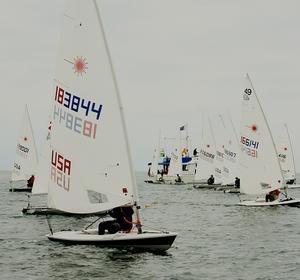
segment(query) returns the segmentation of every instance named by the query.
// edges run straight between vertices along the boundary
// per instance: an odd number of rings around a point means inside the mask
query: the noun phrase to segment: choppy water
[[[235,206],[239,199],[234,195],[211,191],[201,191],[185,186],[143,185],[143,174],[138,174],[139,189],[141,204],[149,206],[142,210],[143,223],[159,229],[164,228],[179,234],[172,248],[164,255],[148,253],[135,253],[113,249],[105,249],[92,246],[67,246],[48,241],[45,236],[49,231],[45,218],[36,216],[22,216],[21,211],[28,201],[25,194],[8,192],[8,172],[0,172],[0,279],[74,279],[78,280],[91,279],[229,279],[300,279],[300,209],[287,207],[262,208],[246,208]],[[90,219],[63,217],[52,217],[52,223],[55,230],[66,228],[79,228],[87,224]],[[300,191],[294,191],[295,196],[300,197]]]

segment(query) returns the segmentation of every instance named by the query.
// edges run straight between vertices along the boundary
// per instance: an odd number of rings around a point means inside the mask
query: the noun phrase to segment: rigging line
[[[104,217],[101,216],[99,217],[94,221],[87,226],[85,227],[85,231],[86,230],[93,225],[98,221]]]

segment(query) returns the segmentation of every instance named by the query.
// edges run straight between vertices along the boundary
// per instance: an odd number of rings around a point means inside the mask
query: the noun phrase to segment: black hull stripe
[[[96,214],[98,213],[88,214],[79,214],[63,212],[56,209],[39,207],[35,207],[37,208],[23,208],[22,211],[23,214],[32,215],[51,215],[70,216],[80,216],[78,217],[85,216],[99,216],[103,215],[102,213]]]
[[[30,188],[12,188],[14,189],[10,188],[9,191],[12,192],[30,192],[33,190]]]

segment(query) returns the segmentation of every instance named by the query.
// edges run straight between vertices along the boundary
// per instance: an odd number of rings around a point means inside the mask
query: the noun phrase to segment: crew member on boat
[[[127,232],[127,233],[131,231],[133,225],[132,220],[132,216],[134,213],[133,208],[130,206],[126,206],[122,207],[118,207],[111,210],[107,213],[115,220],[110,220],[99,223],[98,230],[99,235],[104,235],[106,229],[110,234],[113,234],[119,231]]]
[[[209,185],[213,185],[215,180],[213,175],[212,174],[208,180],[207,181],[208,186]]]
[[[31,176],[27,181],[27,186],[28,188],[32,188],[34,183],[35,177],[36,176],[32,175]]]
[[[181,183],[182,181],[182,180],[179,174],[177,174],[177,178],[175,180],[176,183]]]
[[[280,190],[279,189],[275,189],[277,190],[274,190],[270,192],[267,194],[266,195],[266,202],[270,202],[274,201],[278,199],[280,194]]]
[[[236,177],[235,178],[235,184],[234,182],[235,188],[240,188],[240,178]]]

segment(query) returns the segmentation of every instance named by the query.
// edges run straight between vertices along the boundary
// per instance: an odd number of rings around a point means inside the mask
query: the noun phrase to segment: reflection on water
[[[152,228],[175,231],[179,234],[172,248],[166,254],[158,254],[125,250],[99,248],[95,246],[70,246],[48,241],[45,236],[49,231],[45,217],[31,216],[23,216],[21,210],[28,202],[25,194],[8,192],[9,173],[0,172],[0,271],[1,279],[79,279],[225,279],[298,279],[300,274],[300,209],[287,207],[249,208],[237,206],[238,196],[206,190],[196,190],[187,186],[144,185],[142,174],[138,174],[139,191],[141,200],[143,224]],[[84,228],[96,218],[68,217],[55,216],[50,219],[54,230]],[[294,194],[300,197],[300,191],[294,190]]]

